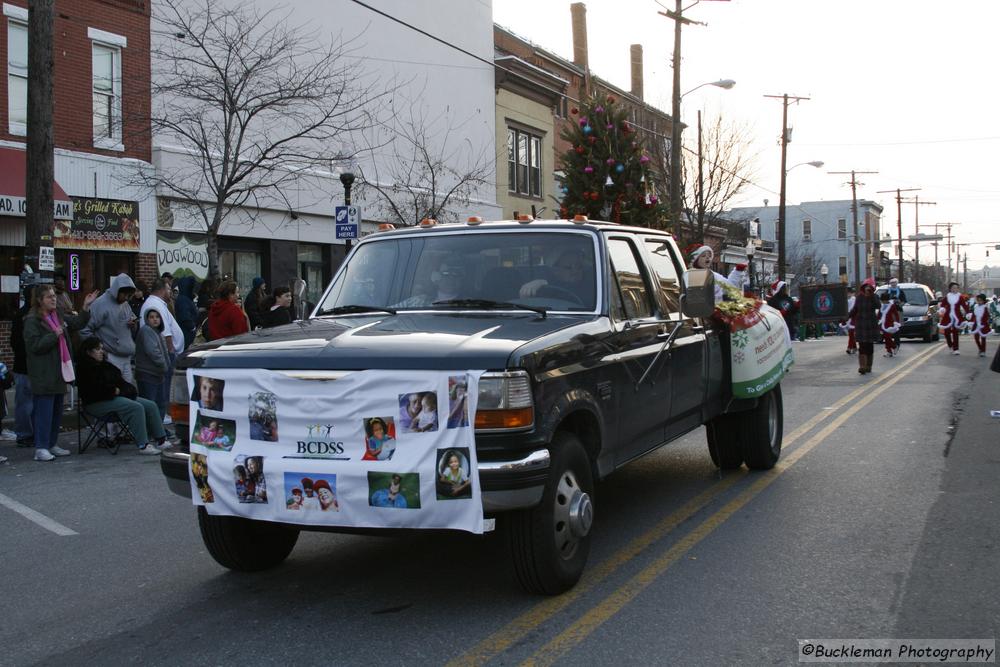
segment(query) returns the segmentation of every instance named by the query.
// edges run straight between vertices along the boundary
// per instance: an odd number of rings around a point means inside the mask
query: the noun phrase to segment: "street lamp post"
[[[777,228],[778,244],[778,280],[784,280],[785,276],[786,253],[785,250],[785,235],[786,219],[785,213],[786,205],[786,180],[787,174],[795,168],[800,166],[807,165],[817,168],[822,167],[825,163],[822,161],[812,161],[799,163],[785,169],[785,152],[783,149],[782,154],[782,171],[780,184],[779,201],[779,207]]]
[[[351,192],[352,186],[355,180],[355,175],[350,172],[342,172],[339,178],[344,188],[345,194],[345,206],[350,207],[351,203]],[[345,239],[345,256],[350,252],[352,245],[351,239]]]
[[[820,268],[820,272],[823,284],[826,284],[829,271],[828,267],[824,262]]]
[[[680,191],[681,135],[680,108],[681,100],[685,96],[704,86],[713,86],[729,90],[737,83],[731,79],[721,79],[717,81],[703,83],[680,95],[679,70],[675,64],[674,95],[672,109],[669,187],[670,193],[671,223],[675,234],[680,235],[681,204]],[[675,59],[679,59],[679,52],[675,54]],[[699,150],[699,162],[702,157]]]
[[[754,264],[755,246],[753,242],[753,238],[748,238],[746,249],[746,254],[748,262],[749,278],[749,286],[750,292],[756,296],[755,285],[755,273]]]

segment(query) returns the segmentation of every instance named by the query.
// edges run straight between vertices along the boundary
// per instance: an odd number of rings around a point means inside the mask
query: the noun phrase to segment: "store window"
[[[227,250],[219,252],[220,271],[224,280],[235,280],[238,286],[241,297],[245,297],[250,292],[254,277],[262,277],[262,256],[260,252]]]
[[[299,277],[306,282],[305,300],[309,303],[314,304],[318,303],[325,287],[323,255],[322,247],[318,245],[299,244],[298,251]]]
[[[27,82],[28,78],[27,59],[27,47],[28,41],[27,24],[13,19],[20,17],[19,8],[4,4],[4,11],[9,17],[7,30],[8,96],[8,129],[10,134],[24,136],[26,132],[27,114]],[[27,11],[23,9],[23,20],[27,21]]]

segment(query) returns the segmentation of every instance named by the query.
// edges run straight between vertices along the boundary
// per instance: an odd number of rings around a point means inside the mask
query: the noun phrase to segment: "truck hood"
[[[177,368],[252,368],[297,370],[434,369],[507,369],[512,356],[519,347],[542,336],[595,319],[594,315],[551,315],[545,317],[532,313],[493,313],[413,312],[310,319],[192,347],[179,358]]]

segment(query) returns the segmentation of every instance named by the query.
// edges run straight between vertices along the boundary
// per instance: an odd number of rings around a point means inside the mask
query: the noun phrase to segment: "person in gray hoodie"
[[[138,395],[154,402],[159,409],[161,422],[166,415],[167,399],[164,389],[164,377],[170,364],[170,354],[166,340],[163,336],[164,326],[160,313],[156,310],[150,308],[145,314],[145,321],[137,336],[136,343],[136,375],[138,383]]]
[[[91,316],[88,325],[81,333],[82,338],[96,336],[101,342],[107,356],[106,360],[118,368],[125,380],[134,386],[136,382],[131,365],[135,355],[135,344],[133,338],[133,333],[138,321],[128,302],[135,290],[135,284],[127,274],[122,273],[112,279],[110,288],[103,293],[90,307]]]

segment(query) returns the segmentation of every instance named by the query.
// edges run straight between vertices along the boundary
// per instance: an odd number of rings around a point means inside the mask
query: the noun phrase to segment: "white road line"
[[[66,536],[79,535],[76,531],[66,527],[50,518],[0,493],[0,504],[19,514],[40,526],[60,536]]]

